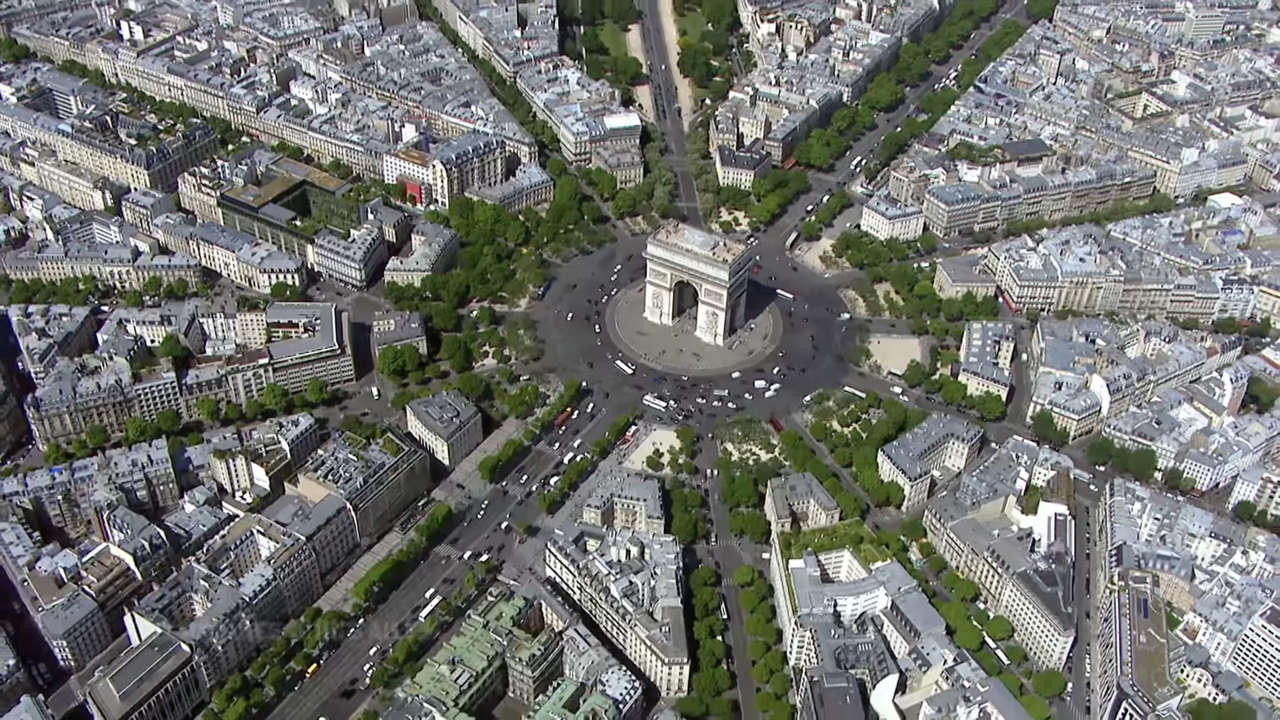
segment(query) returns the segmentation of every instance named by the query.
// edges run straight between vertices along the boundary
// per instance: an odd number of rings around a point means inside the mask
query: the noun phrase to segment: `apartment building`
[[[416,399],[407,404],[405,408],[408,432],[438,460],[447,467],[454,467],[479,445],[483,438],[482,419],[477,407],[455,390],[448,390],[429,397]]]
[[[48,378],[59,358],[75,358],[93,349],[95,324],[90,308],[64,305],[7,305],[5,311],[20,353],[20,364],[34,382],[39,383]]]
[[[995,278],[983,269],[984,255],[972,253],[955,257],[941,258],[935,262],[934,289],[942,299],[951,299],[963,297],[968,292],[979,298],[991,297],[996,291]]]
[[[365,289],[375,283],[389,257],[388,245],[379,228],[372,224],[363,224],[351,230],[345,238],[332,231],[320,231],[313,240],[313,259],[310,264],[318,274],[352,288]]]
[[[524,164],[517,168],[511,177],[494,185],[473,187],[464,194],[475,200],[499,206],[509,213],[515,214],[526,208],[546,206],[552,199],[555,184],[549,174],[537,164]]]
[[[925,189],[922,211],[926,228],[938,237],[951,238],[964,233],[997,230],[1010,222],[1030,219],[1051,220],[1092,212],[1118,202],[1145,200],[1154,192],[1155,172],[1124,162],[1098,165],[1055,173],[991,175],[981,183],[958,183],[932,186]]]
[[[237,284],[264,294],[270,293],[273,286],[280,283],[299,288],[305,286],[305,273],[302,261],[283,252],[244,233],[209,222],[192,224],[189,215],[170,214],[159,217],[153,225],[161,244],[170,249],[188,252],[202,265]]]
[[[837,523],[840,517],[839,505],[811,472],[789,474],[771,479],[766,486],[764,510],[773,533],[790,532],[828,526]]]
[[[603,81],[590,79],[584,71],[568,58],[558,56],[529,65],[518,71],[515,80],[517,87],[529,101],[536,115],[555,131],[564,157],[575,165],[596,167],[614,175],[620,188],[632,187],[643,179],[643,158],[640,152],[640,119],[637,114],[622,107],[616,90]]]
[[[122,652],[106,658],[104,664],[95,671],[87,683],[85,694],[89,710],[95,720],[182,720],[192,714],[208,700],[209,687],[190,647],[168,632],[161,631],[153,634],[141,643],[124,648]]]
[[[904,490],[903,513],[911,514],[923,508],[935,476],[941,479],[943,473],[953,474],[961,472],[978,452],[983,434],[982,428],[958,417],[935,412],[918,425],[884,446],[877,452],[877,467],[881,481],[898,484]]]
[[[924,216],[919,209],[896,202],[884,195],[877,195],[869,200],[864,206],[859,223],[860,228],[877,239],[884,240],[915,240],[924,232]]]
[[[384,273],[385,282],[417,286],[426,276],[447,270],[451,265],[459,247],[459,241],[456,233],[446,227],[427,221],[421,221],[414,226],[410,236],[411,248],[409,255],[392,257],[387,262]]]
[[[199,560],[205,568],[225,579],[238,584],[253,606],[256,617],[265,621],[285,622],[299,613],[320,596],[322,589],[318,562],[310,544],[302,537],[286,530],[280,525],[261,515],[246,513],[223,530],[202,549]]]
[[[575,603],[657,688],[663,697],[684,695],[689,691],[691,661],[684,618],[682,564],[679,546],[671,536],[651,534],[628,530],[599,530],[582,526],[570,525],[557,531],[548,541],[545,553],[546,574],[570,600]]]
[[[424,356],[428,353],[426,327],[420,313],[409,311],[381,311],[375,312],[370,323],[371,341],[375,363],[378,357],[385,348],[400,346],[413,346]]]
[[[772,162],[769,155],[759,150],[741,149],[723,145],[714,147],[712,154],[719,184],[723,187],[733,187],[750,191],[754,182],[770,169]]]
[[[361,542],[379,537],[403,511],[426,494],[430,481],[429,462],[426,455],[396,431],[389,430],[373,443],[346,433],[335,434],[315,451],[299,471],[297,486],[300,493],[310,498],[322,497],[326,492],[338,495],[352,510]]]
[[[472,189],[496,185],[504,180],[506,149],[502,139],[491,134],[472,132],[445,140],[425,151],[412,148],[399,150],[383,156],[383,177],[385,182],[404,185],[408,197],[420,205],[435,205],[447,210],[452,201]]]
[[[590,480],[591,494],[582,506],[581,521],[585,524],[604,529],[631,530],[652,535],[661,535],[665,528],[665,515],[663,511],[661,487],[656,479],[612,466],[597,468]]]
[[[960,350],[960,356],[956,378],[964,384],[970,395],[977,396],[986,393],[994,394],[1006,402],[1013,387],[1012,367],[1016,349],[1016,332],[1012,323],[993,321],[967,322]]]
[[[1273,601],[1253,615],[1231,654],[1229,662],[1258,693],[1274,701],[1280,697],[1280,607]]]
[[[166,137],[155,141],[150,147],[129,144],[120,137],[99,130],[90,117],[60,117],[9,102],[0,103],[0,130],[13,137],[53,151],[59,160],[128,187],[170,191],[176,188],[178,176],[192,166],[199,163],[216,150],[218,140],[208,126],[200,122],[194,122]]]

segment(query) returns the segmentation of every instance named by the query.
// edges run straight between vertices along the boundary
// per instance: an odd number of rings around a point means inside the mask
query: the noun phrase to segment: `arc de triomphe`
[[[719,346],[724,345],[727,338],[744,323],[746,295],[751,259],[744,243],[697,229],[685,224],[671,222],[662,226],[649,237],[644,255],[646,260],[645,319],[661,325],[672,326],[682,314],[696,306],[695,335],[702,341]]]

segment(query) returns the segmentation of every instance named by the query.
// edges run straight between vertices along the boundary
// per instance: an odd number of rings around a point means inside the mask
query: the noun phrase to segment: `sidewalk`
[[[357,559],[325,593],[316,603],[323,611],[336,610],[348,611],[350,604],[350,591],[353,585],[375,564],[399,548],[404,538],[398,530],[392,529],[373,546]]]

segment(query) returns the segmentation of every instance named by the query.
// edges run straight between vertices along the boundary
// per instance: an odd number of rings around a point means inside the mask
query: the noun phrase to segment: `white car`
[[[602,304],[607,303],[610,296],[611,295],[605,294],[607,295],[602,296],[601,301]]]
[[[699,404],[706,404],[707,401],[705,397],[699,396],[695,398],[695,402]]]
[[[732,410],[736,410],[738,406],[734,403],[734,402],[730,401],[725,404],[727,408]]]
[[[578,418],[580,414],[580,410],[575,409],[572,414],[570,419],[576,419]]]
[[[572,445],[573,448],[576,449],[580,448],[583,442],[583,438],[579,437],[580,438],[575,439]]]
[[[811,213],[815,210],[815,206],[814,204],[810,204],[806,206],[805,211],[807,213]]]
[[[529,479],[529,475],[526,473],[521,476],[520,481],[519,481],[521,485],[526,484]]]
[[[573,312],[569,312],[566,316],[566,320],[567,322],[571,322],[572,321],[574,317],[574,313]]]
[[[735,371],[731,373],[731,378],[733,379],[737,379],[741,377],[742,373],[739,371]]]
[[[617,264],[612,272],[617,273],[623,268],[622,264]]]
[[[601,333],[601,329],[599,324],[595,324],[594,326],[594,330],[595,334],[599,334]]]
[[[753,395],[749,392],[745,392],[743,395],[744,399],[749,401],[753,399]]]
[[[563,464],[567,466],[569,464],[574,460],[576,454],[570,452],[565,455],[563,460]]]
[[[594,402],[590,402],[586,408],[586,413],[590,414],[594,411],[595,407],[595,406]]]
[[[721,407],[723,403],[719,400],[715,400],[711,403],[713,407]]]
[[[561,444],[559,440],[556,440],[552,445],[552,450],[554,451],[558,451],[560,447]]]

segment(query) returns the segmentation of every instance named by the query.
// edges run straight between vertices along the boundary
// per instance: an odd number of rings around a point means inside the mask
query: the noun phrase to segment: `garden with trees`
[[[766,578],[752,566],[744,565],[735,569],[732,579],[738,589],[739,608],[743,614],[743,626],[749,640],[747,653],[752,663],[751,674],[757,690],[753,699],[756,712],[768,720],[792,720],[796,712],[790,701],[791,682],[785,654],[781,644],[781,633],[776,624],[776,611],[773,601],[773,592]]]

